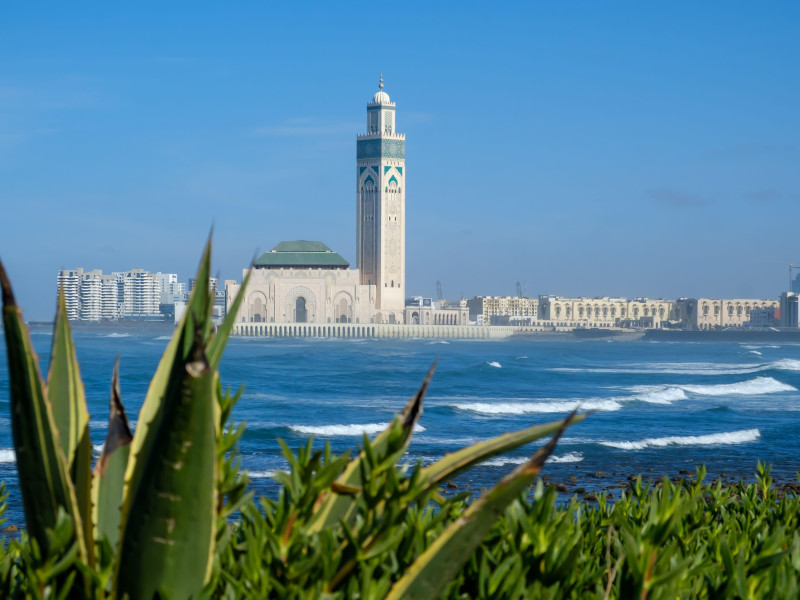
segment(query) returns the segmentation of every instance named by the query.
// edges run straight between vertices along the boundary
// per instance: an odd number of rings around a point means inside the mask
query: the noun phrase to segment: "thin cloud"
[[[774,189],[765,189],[748,194],[746,198],[750,200],[761,201],[772,201],[795,200],[800,199],[800,194],[794,193],[787,193]]]
[[[667,206],[681,208],[685,208],[703,206],[710,203],[707,199],[694,195],[670,189],[659,189],[657,190],[651,190],[647,192],[649,197],[660,204]]]
[[[257,136],[280,137],[310,137],[327,136],[351,134],[356,131],[359,131],[359,124],[351,122],[340,122],[326,123],[310,119],[291,119],[282,124],[260,127],[254,129],[253,134]]]

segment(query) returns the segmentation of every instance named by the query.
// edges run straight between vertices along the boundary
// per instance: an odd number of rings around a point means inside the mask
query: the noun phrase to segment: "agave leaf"
[[[417,393],[412,397],[400,413],[396,416],[385,430],[379,434],[370,445],[366,445],[358,457],[349,462],[342,473],[336,480],[331,492],[327,492],[318,502],[318,507],[309,522],[307,529],[308,533],[318,532],[349,518],[357,502],[357,498],[363,486],[361,464],[367,457],[367,451],[371,452],[379,464],[388,460],[395,464],[405,451],[410,441],[414,427],[422,413],[422,403],[436,367],[436,361],[434,361]],[[337,493],[336,489],[345,490],[345,493]]]
[[[121,509],[123,494],[124,476],[130,452],[130,445],[133,438],[121,399],[119,383],[119,357],[116,358],[112,377],[108,431],[100,458],[95,466],[92,489],[93,510],[92,515],[95,537],[98,542],[105,536],[113,550],[116,550],[120,536]]]
[[[386,600],[425,600],[438,597],[455,576],[504,510],[539,474],[543,465],[554,449],[563,431],[572,423],[574,412],[562,424],[551,440],[528,460],[504,478],[493,488],[478,499],[429,546],[427,550],[418,557],[405,573],[392,587]]]
[[[223,351],[234,325],[237,314],[245,296],[246,288],[252,273],[252,267],[244,278],[241,286],[223,322],[213,336],[208,346],[207,354],[209,363],[212,369],[218,369]]]
[[[38,360],[4,269],[0,262],[0,285],[2,289],[3,315],[9,367],[9,381],[12,430],[21,492],[28,530],[46,556],[50,548],[48,531],[56,528],[60,508],[70,517],[76,530],[82,530],[81,518],[77,505],[75,490],[68,473],[68,467],[54,422],[53,412],[40,372]],[[77,534],[78,554],[84,561],[88,560],[84,537]]]
[[[59,291],[58,305],[54,329],[47,385],[47,396],[52,406],[55,426],[58,431],[62,450],[66,459],[71,479],[75,489],[77,504],[81,517],[84,537],[91,565],[94,559],[91,511],[91,446],[89,432],[89,414],[86,404],[84,386],[81,380],[79,366],[67,316],[64,295]]]
[[[421,469],[420,479],[424,487],[416,496],[421,495],[470,468],[495,456],[505,453],[518,447],[557,432],[564,424],[564,420],[540,425],[534,426],[514,432],[504,434],[486,441],[480,442],[447,455],[439,461]],[[575,415],[572,419],[572,424],[582,421],[586,415]]]
[[[197,274],[195,285],[183,316],[167,346],[149,386],[144,402],[139,413],[136,430],[131,445],[130,452],[131,458],[128,462],[125,475],[125,487],[123,493],[122,526],[130,508],[131,496],[128,490],[137,488],[142,474],[144,461],[140,462],[138,456],[146,457],[151,454],[155,436],[148,433],[152,430],[157,431],[161,426],[164,415],[162,406],[171,378],[182,376],[184,362],[188,356],[194,333],[194,322],[210,323],[211,300],[208,285],[210,266],[211,242],[210,237],[204,251]]]
[[[210,368],[204,352],[203,327],[199,322],[189,357],[177,363],[181,370],[173,370],[162,405],[163,417],[161,428],[149,430],[149,453],[135,457],[141,472],[137,486],[128,489],[128,510],[121,538],[115,578],[115,597],[123,597],[127,594],[130,600],[150,599],[157,595],[174,598],[188,598],[197,596],[210,576],[216,531],[216,484],[218,467],[216,449],[216,402],[217,374]]]

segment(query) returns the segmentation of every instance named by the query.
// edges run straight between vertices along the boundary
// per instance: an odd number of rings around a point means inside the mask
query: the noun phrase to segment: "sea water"
[[[438,365],[404,464],[430,463],[463,446],[513,430],[559,419],[575,408],[594,411],[589,418],[568,430],[544,470],[551,481],[569,484],[570,488],[602,489],[638,472],[648,477],[672,476],[705,463],[711,476],[752,479],[758,459],[772,463],[775,478],[790,482],[800,470],[797,441],[800,435],[800,344],[678,343],[585,341],[372,339],[231,338],[221,366],[223,386],[245,388],[232,418],[247,425],[240,449],[255,491],[273,495],[278,488],[271,476],[287,466],[277,441],[280,437],[295,449],[312,435],[319,446],[328,441],[336,453],[355,449],[364,435],[377,434],[416,391],[429,367],[438,356]],[[78,333],[74,335],[91,416],[90,432],[97,457],[105,437],[111,376],[115,356],[119,352],[122,398],[133,428],[150,380],[168,340],[165,335]],[[0,347],[0,477],[10,488],[8,522],[23,525],[10,426],[7,362],[4,342]],[[538,448],[533,444],[493,459],[457,480],[461,489],[489,487]],[[32,337],[46,374],[51,335],[35,332]]]

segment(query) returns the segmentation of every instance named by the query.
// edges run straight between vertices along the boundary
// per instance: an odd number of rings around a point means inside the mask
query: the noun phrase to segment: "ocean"
[[[675,476],[705,463],[710,476],[752,480],[758,459],[771,463],[775,479],[793,482],[800,467],[797,443],[800,433],[800,344],[681,343],[589,341],[371,339],[231,338],[220,369],[224,387],[245,387],[233,419],[247,424],[241,447],[244,468],[249,470],[253,489],[273,496],[278,488],[271,475],[287,466],[276,439],[281,438],[295,449],[313,435],[319,446],[328,440],[336,453],[356,448],[364,432],[371,436],[381,430],[416,391],[433,360],[440,358],[424,407],[424,412],[403,463],[431,462],[463,446],[516,429],[561,418],[575,407],[596,412],[567,431],[542,473],[573,490],[601,490],[625,481],[629,475],[641,473],[646,477]],[[79,332],[74,335],[89,406],[92,442],[98,455],[105,437],[111,374],[115,357],[119,352],[122,396],[133,428],[151,376],[169,338],[147,333]],[[0,479],[9,486],[8,522],[23,525],[10,426],[7,365],[4,340],[0,349]],[[495,458],[458,479],[460,489],[489,487],[536,450],[536,443],[505,456]],[[52,336],[35,332],[32,337],[45,373]]]

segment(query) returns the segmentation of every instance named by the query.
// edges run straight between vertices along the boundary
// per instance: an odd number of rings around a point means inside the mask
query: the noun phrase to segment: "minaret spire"
[[[384,86],[383,81],[383,77],[381,72],[380,76],[379,85],[379,89],[382,90],[383,90]]]

